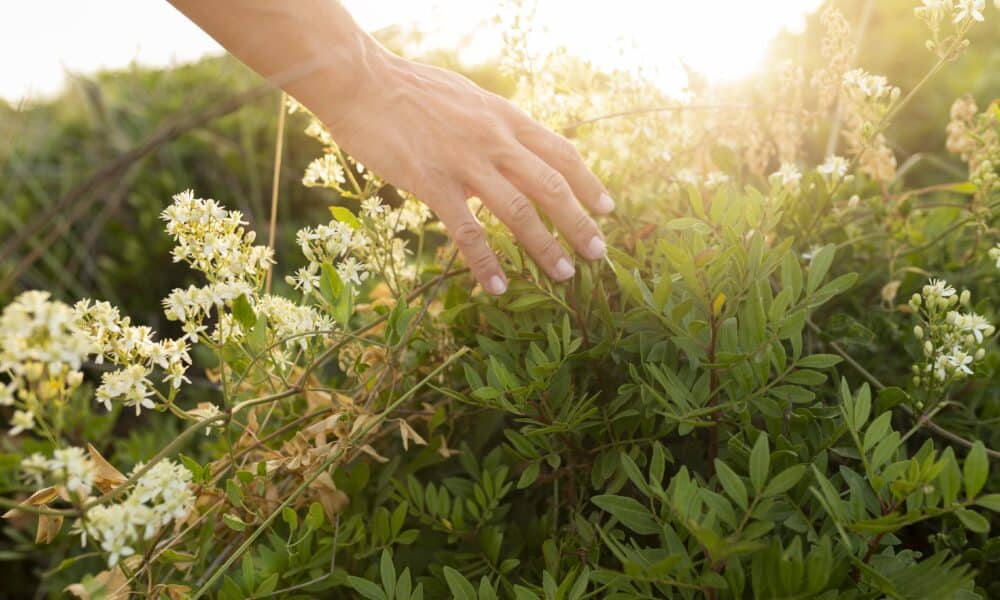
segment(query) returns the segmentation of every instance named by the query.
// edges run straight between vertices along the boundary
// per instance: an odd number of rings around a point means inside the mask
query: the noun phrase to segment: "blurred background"
[[[159,301],[174,287],[188,284],[189,271],[169,261],[169,244],[157,216],[173,194],[188,188],[243,211],[263,238],[267,231],[279,96],[163,0],[83,2],[41,0],[6,5],[0,32],[0,52],[7,58],[0,72],[0,306],[25,289],[42,288],[67,301],[87,295],[116,303],[139,322],[164,327]],[[691,71],[739,96],[744,88],[749,98],[754,72],[792,56],[810,68],[820,61],[819,0],[719,1],[707,3],[621,1],[602,4],[541,0],[531,21],[536,45],[561,47],[603,69],[628,69],[651,79],[668,95],[683,97]],[[461,71],[485,87],[509,96],[515,84],[500,67],[501,30],[494,1],[346,1],[360,23],[396,52]],[[1000,95],[1000,23],[991,19],[973,29],[972,50],[938,76],[918,101],[910,104],[888,136],[901,161],[943,151],[948,109],[955,97],[971,91],[981,106]],[[923,50],[926,29],[912,14],[916,0],[837,0],[837,4],[859,32],[859,66],[884,75],[906,92],[932,63],[932,54]],[[278,275],[298,267],[293,233],[303,225],[328,219],[327,207],[337,199],[330,190],[306,189],[300,183],[302,170],[321,148],[302,133],[305,119],[293,114],[288,121],[280,184]],[[906,177],[945,178],[964,174],[958,158]]]

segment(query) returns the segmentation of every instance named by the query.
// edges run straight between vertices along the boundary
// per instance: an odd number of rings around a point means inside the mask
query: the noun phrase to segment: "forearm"
[[[361,90],[374,77],[378,64],[387,58],[388,53],[357,25],[351,16],[337,0],[169,0],[173,5],[248,66],[285,90],[328,124],[338,121]]]

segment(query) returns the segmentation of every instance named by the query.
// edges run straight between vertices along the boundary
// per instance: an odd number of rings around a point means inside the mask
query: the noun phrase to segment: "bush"
[[[330,222],[298,232],[305,265],[288,277],[288,294],[270,293],[271,249],[258,244],[240,213],[183,191],[162,214],[175,259],[201,274],[199,284],[169,293],[163,311],[182,337],[158,339],[107,303],[85,299],[70,307],[39,291],[19,295],[0,315],[0,404],[11,407],[3,475],[12,555],[35,554],[51,595],[64,588],[79,597],[217,597],[516,598],[949,598],[995,597],[1000,585],[990,570],[1000,545],[988,536],[1000,498],[990,467],[1000,438],[992,424],[999,411],[990,299],[1000,262],[997,221],[1000,109],[962,98],[953,105],[947,146],[967,164],[969,178],[911,190],[902,186],[886,127],[914,97],[849,62],[850,26],[838,11],[825,12],[824,66],[814,72],[783,63],[760,84],[776,91],[766,109],[704,113],[698,106],[728,103],[722,92],[693,84],[689,104],[665,99],[646,82],[624,74],[599,74],[563,55],[533,57],[516,29],[509,37],[510,68],[544,120],[570,134],[618,199],[619,210],[605,225],[611,254],[605,263],[582,265],[566,285],[549,282],[495,219],[482,218],[511,278],[508,294],[495,300],[477,290],[422,204],[350,160],[309,115],[307,130],[323,147],[303,181],[338,193]],[[936,72],[960,55],[976,14],[944,8],[917,11],[931,27]],[[845,155],[809,162],[804,152],[832,119]],[[191,394],[194,365],[205,370],[213,402]],[[138,421],[127,441],[114,439],[116,423],[133,411]]]

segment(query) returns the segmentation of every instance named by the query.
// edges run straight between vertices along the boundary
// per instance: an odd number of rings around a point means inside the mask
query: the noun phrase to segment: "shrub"
[[[334,189],[346,202],[331,208],[332,221],[299,231],[305,264],[287,279],[294,292],[270,292],[273,251],[259,244],[240,213],[188,191],[177,194],[163,215],[175,259],[202,274],[201,284],[173,291],[164,301],[165,317],[180,326],[182,338],[158,338],[107,303],[84,299],[70,307],[41,292],[22,293],[0,315],[0,404],[10,406],[8,473],[18,472],[25,493],[3,501],[15,540],[50,545],[50,577],[79,597],[241,597],[492,598],[987,597],[999,591],[987,566],[997,559],[997,542],[986,538],[1000,501],[990,470],[997,404],[990,297],[999,267],[996,223],[999,110],[960,98],[952,110],[948,146],[968,164],[969,180],[903,190],[886,127],[919,89],[903,94],[884,78],[856,69],[842,49],[851,25],[833,10],[826,12],[828,62],[815,74],[785,63],[769,76],[776,93],[771,110],[704,113],[717,91],[692,87],[692,103],[669,101],[638,77],[601,75],[564,56],[533,57],[516,29],[509,37],[511,68],[546,122],[562,125],[619,198],[619,212],[606,225],[611,253],[605,263],[580,265],[572,282],[551,284],[491,216],[482,217],[511,278],[509,292],[498,300],[480,293],[419,201],[389,187],[342,152],[311,117],[307,130],[324,148],[303,183]],[[975,2],[929,4],[917,12],[931,27],[936,72],[959,55],[980,10]],[[128,470],[110,438],[122,409],[180,430]],[[802,148],[825,133],[829,111],[837,111],[845,154],[810,162]],[[216,402],[191,402],[195,363],[205,368]],[[564,80],[547,83],[538,73],[563,73]],[[619,118],[642,114],[642,128]],[[812,81],[815,99],[801,92]]]

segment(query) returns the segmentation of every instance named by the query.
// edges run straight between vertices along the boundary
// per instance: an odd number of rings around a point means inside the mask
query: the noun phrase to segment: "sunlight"
[[[540,51],[564,45],[570,53],[591,60],[603,68],[642,69],[668,92],[680,91],[686,80],[682,63],[690,66],[714,82],[727,81],[749,74],[759,67],[770,40],[783,29],[800,30],[806,14],[821,5],[821,0],[770,0],[766,3],[737,0],[719,0],[711,3],[671,2],[650,2],[642,0],[620,0],[614,3],[582,3],[571,0],[545,0],[538,3],[535,42]],[[438,0],[434,2],[374,2],[346,1],[364,28],[375,29],[395,24],[410,24],[427,33],[428,45],[436,47],[452,46],[463,41],[469,45],[462,58],[473,63],[497,52],[500,44],[496,28],[490,23],[498,3],[484,1]]]

